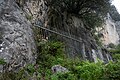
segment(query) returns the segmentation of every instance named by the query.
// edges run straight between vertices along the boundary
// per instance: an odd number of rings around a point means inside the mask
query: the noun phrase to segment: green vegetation
[[[102,40],[100,39],[102,35],[98,34],[95,34],[95,32],[93,32],[93,36],[96,41],[97,45],[101,47],[102,47]]]
[[[35,65],[32,65],[30,64],[20,70],[19,71],[18,73],[8,72],[6,72],[0,75],[0,78],[3,80],[27,80],[31,78],[31,79],[44,80],[80,80],[78,79],[85,80],[119,80],[120,78],[120,60],[119,58],[117,62],[109,62],[108,64],[104,64],[104,63],[100,61],[97,63],[86,61],[81,61],[77,58],[73,60],[66,57],[64,53],[64,47],[63,43],[59,42],[41,42],[39,45],[39,49],[40,49],[38,54],[37,61]],[[51,71],[51,67],[58,64],[68,69],[69,71],[65,73],[54,73]]]
[[[53,24],[57,23],[61,23],[62,17],[64,16],[64,12],[66,15],[70,15],[70,14],[74,16],[76,16],[82,19],[89,28],[87,29],[91,30],[96,28],[94,27],[100,27],[104,21],[104,18],[108,12],[109,11],[111,2],[110,1],[112,0],[46,0],[47,4],[50,8],[49,14],[52,14],[48,16],[52,16],[48,19],[50,19],[51,26],[53,26]],[[54,17],[52,17],[53,15],[54,13]],[[62,25],[58,26],[61,27],[61,26]],[[56,24],[55,26],[57,26]]]
[[[4,59],[0,59],[0,65],[2,65],[6,64],[6,63]]]
[[[104,18],[102,16],[101,18],[99,14],[99,17],[98,14],[94,13],[89,13],[82,18],[83,20],[84,22],[85,20],[85,24],[86,24],[90,27],[86,28],[91,31],[91,30],[95,30],[96,27],[101,27],[102,26],[104,22]],[[93,22],[94,22],[94,23],[93,24]]]
[[[33,18],[34,17],[28,14],[26,14],[26,18],[31,21]]]
[[[113,49],[108,50],[112,53],[113,56],[113,59],[118,62],[120,62],[120,44],[116,46],[114,45],[115,46],[111,48]]]
[[[40,29],[35,29],[35,38],[37,46],[37,55],[36,64],[32,65],[32,64],[27,65],[16,72],[12,72],[6,71],[0,74],[0,80],[29,80],[31,79],[36,80],[34,79],[41,80],[84,80],[120,80],[120,48],[118,47],[116,47],[116,49],[110,51],[112,52],[115,60],[115,62],[110,62],[106,64],[102,63],[104,62],[98,61],[97,63],[86,61],[82,61],[78,58],[76,56],[76,59],[71,59],[66,57],[64,49],[64,43],[54,41],[50,41],[44,40],[41,38],[44,36],[40,35],[42,31],[43,30],[38,31],[36,31]],[[59,23],[62,24],[59,22],[63,19],[59,17],[61,17],[63,12],[66,12],[75,16],[82,18],[89,27],[88,29],[90,30],[94,29],[99,26],[103,23],[102,17],[106,15],[107,9],[109,9],[110,4],[109,1],[111,0],[46,0],[46,1],[48,5],[53,10],[49,12],[51,13],[49,14],[54,14],[52,13],[56,14],[50,18],[56,17],[55,18],[50,20],[52,25]],[[63,73],[53,73],[51,69],[52,65],[53,67],[55,65],[60,65],[68,69],[70,71]],[[25,3],[25,0],[18,0],[21,4]],[[5,64],[4,60],[0,59],[0,64]],[[31,20],[32,17],[28,15],[27,19]],[[56,20],[61,20],[58,22],[56,22]],[[98,36],[96,36],[96,39],[98,39]]]
[[[98,12],[103,14],[103,13],[107,12],[110,5],[110,0],[103,0],[99,1],[95,0],[58,0],[60,1],[56,0],[49,0],[51,1],[46,0],[46,1],[49,6],[54,8],[55,9],[61,11],[59,10],[63,11],[67,11],[69,13],[77,14],[84,15],[90,12],[96,13],[92,11],[96,11],[97,14]]]
[[[115,45],[112,43],[111,43],[107,46],[110,48],[115,48]]]

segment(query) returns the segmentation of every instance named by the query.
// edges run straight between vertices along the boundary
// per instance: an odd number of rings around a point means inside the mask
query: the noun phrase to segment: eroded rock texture
[[[18,4],[18,5],[13,1],[15,0],[0,0],[0,46],[0,58],[3,58],[9,64],[5,67],[9,70],[15,70],[19,68],[20,67],[24,67],[26,64],[35,62],[35,58],[34,54],[35,50],[35,45],[34,41],[31,26],[32,28],[31,23],[32,23],[35,25],[33,26],[38,25],[39,27],[43,27],[51,30],[57,32],[57,34],[49,31],[47,30],[43,30],[43,33],[40,34],[45,34],[42,38],[48,39],[50,40],[54,40],[56,39],[62,41],[66,46],[66,52],[68,56],[68,57],[73,58],[79,57],[79,58],[96,62],[98,58],[104,61],[105,62],[109,62],[107,61],[112,60],[111,56],[108,53],[106,49],[101,49],[97,44],[91,33],[87,28],[87,24],[78,17],[67,12],[66,11],[60,12],[60,14],[55,12],[45,1],[46,0],[16,0]],[[24,1],[22,4],[18,2],[20,1]],[[29,21],[27,20],[28,18],[29,20]],[[21,6],[20,8],[18,7]],[[2,70],[2,65],[1,68]]]
[[[51,30],[57,32],[55,33],[51,32],[47,30],[43,30],[44,32],[46,35],[44,38],[51,40],[58,40],[64,42],[66,46],[66,50],[65,50],[69,58],[74,58],[78,57],[85,60],[88,60],[96,62],[98,58],[104,61],[105,62],[107,62],[112,59],[110,55],[106,49],[101,49],[97,44],[91,33],[87,28],[88,27],[86,23],[76,16],[65,11],[60,11],[59,13],[55,12],[55,10],[48,5],[47,4],[45,1],[46,0],[40,0],[33,1],[35,0],[29,0],[31,1],[27,1],[26,4],[27,6],[24,7],[25,11],[27,11],[26,13],[33,16],[33,20],[32,21],[34,24],[40,26],[38,27],[43,27]],[[56,34],[57,33],[59,34]]]
[[[116,30],[118,30],[117,26],[115,22],[111,17],[109,14],[108,14],[105,21],[106,21],[103,27],[103,28],[100,29],[100,31],[102,34],[102,41],[105,46],[107,46],[112,43],[112,44],[117,45],[119,44],[119,32]]]
[[[14,1],[15,0],[0,0],[0,58],[4,59],[7,63],[7,65],[5,65],[5,69],[10,70],[16,70],[20,68],[20,67],[24,67],[25,65],[30,63],[34,64],[35,62],[35,54],[34,54],[36,50],[35,49],[35,45],[33,37],[32,26],[30,22],[28,21],[24,15],[23,11],[22,11]],[[3,70],[3,68],[1,64],[0,66],[1,66],[0,70]]]

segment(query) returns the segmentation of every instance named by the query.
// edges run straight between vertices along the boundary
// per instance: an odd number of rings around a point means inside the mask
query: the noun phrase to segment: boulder
[[[64,72],[68,72],[68,69],[64,67],[63,67],[60,65],[54,65],[51,69],[53,73],[63,72],[64,74]]]

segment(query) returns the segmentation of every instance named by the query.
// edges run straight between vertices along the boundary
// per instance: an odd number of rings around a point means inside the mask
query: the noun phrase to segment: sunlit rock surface
[[[118,43],[119,45],[119,37],[116,26],[115,22],[113,21],[109,14],[107,15],[109,16],[107,16],[105,24],[101,30],[102,36],[102,41],[105,46],[106,46],[112,43],[113,44],[117,45]]]

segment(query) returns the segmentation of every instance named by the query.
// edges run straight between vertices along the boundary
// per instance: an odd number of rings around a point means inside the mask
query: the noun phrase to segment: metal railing
[[[61,36],[65,37],[69,39],[72,39],[73,40],[81,43],[82,41],[72,37],[58,32],[53,30],[51,30],[47,28],[34,24],[36,25],[33,26],[38,27],[42,29],[50,32]]]

